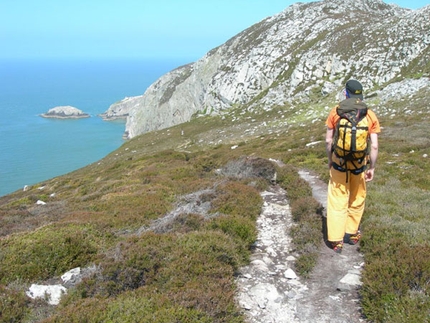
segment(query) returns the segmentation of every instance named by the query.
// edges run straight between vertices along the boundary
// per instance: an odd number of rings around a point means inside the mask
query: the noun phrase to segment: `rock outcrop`
[[[90,115],[86,113],[83,112],[83,111],[71,106],[59,106],[48,110],[46,113],[40,115],[45,118],[57,118],[61,119],[72,118],[86,118],[90,117]]]
[[[99,115],[101,117],[106,121],[121,119],[126,119],[129,115],[130,110],[132,110],[138,103],[141,99],[142,96],[136,96],[134,97],[127,97],[118,102],[115,103],[111,105],[107,111]]]
[[[248,110],[259,109],[269,109],[279,106],[308,102],[322,96],[337,92],[349,78],[359,78],[367,91],[380,89],[394,82],[413,77],[428,76],[430,56],[430,5],[418,10],[405,9],[376,0],[327,0],[318,2],[294,4],[283,11],[252,26],[211,51],[194,63],[180,67],[164,75],[149,87],[143,95],[126,99],[111,106],[106,115],[128,115],[125,132],[127,139],[143,133],[168,127],[188,121],[194,116],[220,113],[232,107],[241,107]]]

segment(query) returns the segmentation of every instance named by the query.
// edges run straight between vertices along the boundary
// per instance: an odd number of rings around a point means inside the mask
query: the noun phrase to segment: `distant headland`
[[[83,112],[83,111],[71,106],[58,106],[48,110],[47,112],[40,115],[41,117],[48,118],[69,119],[86,118],[90,117],[90,115],[86,113]]]

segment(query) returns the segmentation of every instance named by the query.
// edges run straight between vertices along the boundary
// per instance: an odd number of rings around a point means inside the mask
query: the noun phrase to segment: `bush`
[[[100,271],[96,273],[91,277],[84,280],[77,288],[76,292],[66,297],[68,303],[75,297],[81,298],[96,297],[113,297],[125,291],[132,290],[153,283],[160,267],[167,266],[166,262],[171,256],[170,254],[174,248],[175,241],[172,235],[162,235],[151,233],[147,233],[139,237],[132,237],[121,242],[108,252],[106,256],[99,260]]]
[[[193,289],[183,291],[185,295],[181,300],[180,293],[176,294],[165,295],[154,290],[142,288],[137,290],[124,293],[115,298],[101,299],[87,299],[73,305],[63,308],[61,314],[58,314],[44,321],[45,323],[96,322],[148,322],[155,323],[178,322],[201,323],[215,323],[219,322],[244,323],[243,319],[239,313],[233,311],[229,306],[225,307],[223,312],[226,322],[223,318],[212,315],[196,307],[189,306],[192,304],[185,305],[183,301],[190,297],[196,299],[200,294],[189,295],[196,291]]]
[[[98,249],[97,242],[103,235],[96,231],[91,226],[67,225],[54,225],[23,235],[14,235],[0,241],[0,248],[2,251],[2,265],[0,268],[0,280],[4,283],[12,282],[18,279],[27,282],[33,280],[44,280],[54,276],[58,276],[71,269],[80,266],[84,266],[94,260]]]
[[[362,297],[362,306],[368,318],[376,322],[425,322],[429,319],[430,307],[430,258],[428,257],[430,250],[430,245],[423,245],[411,246],[407,244],[402,239],[394,238],[388,241],[389,249],[382,247],[373,254],[367,262],[362,276],[363,286],[361,293]],[[386,259],[392,260],[388,263]]]
[[[19,292],[11,289],[3,285],[0,285],[0,322],[22,322],[25,317],[29,312],[29,308],[27,307],[30,303],[28,298],[23,292]]]
[[[61,313],[70,313],[75,322],[90,321],[104,321],[125,322],[132,321],[169,322],[174,318],[182,317],[185,322],[218,322],[232,322],[241,317],[234,305],[235,289],[233,275],[235,268],[244,263],[244,256],[239,245],[232,238],[218,230],[198,232],[194,231],[183,234],[174,233],[164,234],[147,233],[139,237],[134,237],[116,246],[100,264],[101,271],[90,278],[86,279],[66,296],[60,307]],[[137,309],[129,308],[127,304],[135,304],[135,296],[141,301]],[[93,299],[107,299],[103,307],[93,303]],[[57,317],[51,322],[63,322],[63,318]],[[78,307],[83,311],[75,311]],[[94,304],[93,308],[87,304]]]
[[[248,218],[241,217],[237,216],[219,216],[211,221],[209,227],[214,230],[219,229],[236,240],[238,244],[243,246],[245,250],[248,250],[251,245],[256,241],[257,237],[257,230],[255,225],[255,221]]]
[[[216,189],[216,196],[212,203],[212,213],[219,213],[229,215],[236,215],[246,217],[255,221],[260,213],[262,203],[262,199],[258,191],[254,188],[243,183],[230,181],[220,185]]]
[[[281,169],[278,175],[278,180],[279,184],[287,191],[287,199],[291,202],[300,198],[307,197],[312,197],[312,189],[309,185],[306,180],[302,179],[298,174],[296,169],[289,165],[287,165]]]
[[[305,254],[301,254],[296,260],[294,266],[296,270],[302,277],[309,278],[310,275],[317,262],[318,257],[319,253],[317,252],[309,252]]]
[[[290,204],[290,206],[293,219],[296,222],[314,222],[312,223],[320,228],[320,220],[319,216],[323,208],[321,204],[313,198],[308,196],[307,196],[293,200]]]

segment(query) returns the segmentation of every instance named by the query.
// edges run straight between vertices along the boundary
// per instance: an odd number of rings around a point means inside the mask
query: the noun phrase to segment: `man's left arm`
[[[366,171],[365,176],[366,181],[369,182],[373,180],[375,167],[376,167],[376,163],[378,155],[378,134],[376,133],[371,133],[370,136],[371,145],[370,154],[370,162],[369,167]]]

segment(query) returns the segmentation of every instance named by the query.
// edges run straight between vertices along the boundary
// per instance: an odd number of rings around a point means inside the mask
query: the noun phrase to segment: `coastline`
[[[123,98],[141,95],[148,87],[162,75],[179,65],[184,64],[184,59],[51,59],[37,58],[25,59],[16,58],[0,60],[0,64],[4,73],[1,79],[0,106],[2,113],[0,124],[0,134],[2,139],[0,143],[0,177],[2,181],[0,197],[21,189],[26,185],[35,185],[51,178],[65,174],[99,161],[120,147],[124,142],[125,118],[109,118],[95,117],[106,111],[113,103],[118,102]],[[78,107],[87,115],[47,115],[46,107],[57,107],[66,105]]]

